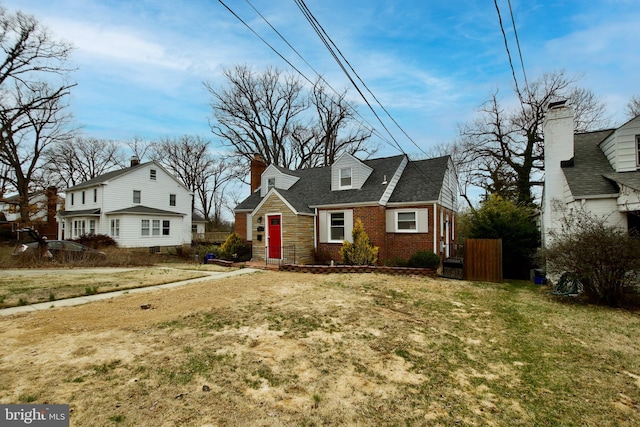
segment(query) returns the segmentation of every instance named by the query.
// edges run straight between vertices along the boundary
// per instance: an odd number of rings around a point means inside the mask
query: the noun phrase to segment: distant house
[[[550,231],[559,229],[563,215],[570,215],[572,211],[581,210],[606,219],[608,224],[627,230],[640,230],[640,117],[635,118],[617,128],[584,133],[574,134],[574,113],[572,108],[556,102],[549,110],[546,116],[544,126],[545,162],[545,176],[541,226],[544,247],[551,242]]]
[[[26,223],[21,222],[19,203],[19,196],[15,195],[0,198],[0,223],[5,231],[12,231],[24,227],[29,227],[37,230],[40,235],[50,238],[56,238],[58,227],[58,223],[56,219],[56,214],[58,210],[64,207],[64,198],[59,196],[56,187],[50,187],[43,190],[33,192],[29,194],[29,204],[30,220]]]
[[[130,167],[110,172],[75,186],[66,189],[66,209],[58,213],[61,225],[58,233],[60,237],[72,239],[88,234],[103,234],[111,236],[121,247],[172,247],[191,244],[192,235],[192,193],[177,179],[156,162],[140,163],[134,158]]]
[[[344,241],[351,241],[354,222],[360,218],[373,244],[379,247],[379,263],[395,259],[407,259],[420,249],[448,256],[455,237],[458,185],[452,161],[449,156],[412,162],[404,155],[362,161],[349,154],[343,154],[333,165],[309,169],[291,170],[274,165],[266,165],[258,156],[251,163],[251,194],[235,208],[235,230],[252,245],[254,261],[268,259],[291,262],[295,253],[295,263],[306,264],[328,259],[340,262],[339,251]]]

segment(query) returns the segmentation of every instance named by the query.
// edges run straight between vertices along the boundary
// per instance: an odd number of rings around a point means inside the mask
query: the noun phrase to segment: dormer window
[[[352,170],[349,166],[349,168],[341,168],[340,170],[340,174],[339,178],[340,186],[341,189],[347,189],[352,187]]]
[[[274,177],[267,179],[267,191],[269,191],[273,188],[275,188],[276,184],[276,178]]]

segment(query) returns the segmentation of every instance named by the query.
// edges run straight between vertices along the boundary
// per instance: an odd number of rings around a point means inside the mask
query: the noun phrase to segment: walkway
[[[8,316],[10,315],[45,310],[55,307],[67,307],[79,305],[95,301],[105,300],[128,294],[133,294],[150,292],[165,289],[170,289],[190,284],[211,280],[213,280],[261,271],[261,270],[250,268],[245,268],[227,272],[202,271],[198,270],[199,273],[207,273],[208,276],[171,283],[116,291],[52,301],[8,308],[0,309],[0,316]],[[43,274],[44,270],[19,270],[25,274]],[[90,270],[82,269],[77,269],[76,272],[86,272]],[[130,268],[121,270],[133,270]]]

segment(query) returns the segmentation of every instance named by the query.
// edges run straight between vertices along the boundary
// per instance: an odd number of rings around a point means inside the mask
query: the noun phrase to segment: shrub
[[[440,257],[436,254],[432,252],[426,251],[418,251],[410,257],[407,263],[407,267],[424,268],[438,268],[440,261]]]
[[[594,216],[584,211],[579,210],[563,217],[560,229],[550,231],[550,243],[543,254],[546,258],[548,273],[560,275],[565,272],[573,273],[582,284],[584,293],[591,302],[620,307],[624,303],[628,291],[632,291],[640,276],[640,240],[629,235],[626,230],[607,224],[606,218]]]
[[[108,247],[113,247],[117,246],[116,241],[108,235],[100,234],[85,234],[74,240],[72,240],[76,242],[92,248],[97,249]]]
[[[465,214],[460,218],[461,232],[465,237],[483,239],[502,239],[503,271],[505,277],[516,279],[525,279],[529,277],[530,270],[533,265],[533,258],[540,242],[540,232],[534,219],[535,213],[531,206],[510,201],[497,196],[491,196],[482,203],[481,207]]]
[[[226,260],[237,261],[248,261],[251,257],[251,247],[245,243],[241,236],[238,233],[234,232],[228,236],[226,240],[222,245],[220,249],[221,250],[220,257]]]
[[[344,264],[351,265],[373,265],[377,263],[378,252],[379,248],[372,245],[361,221],[360,218],[357,218],[352,232],[353,243],[345,241],[340,251],[341,256]]]

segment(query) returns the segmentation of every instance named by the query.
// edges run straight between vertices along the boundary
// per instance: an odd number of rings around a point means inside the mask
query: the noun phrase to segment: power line
[[[341,96],[339,92],[328,82],[324,78],[303,56],[270,22],[251,2],[250,0],[245,0],[249,5],[261,18],[289,47],[315,74],[318,78],[332,90],[336,95]],[[358,111],[355,107],[351,106],[350,102],[346,102],[346,105],[368,125],[372,132],[378,136],[382,140],[390,145],[393,144],[377,131],[375,127],[368,122]],[[315,84],[298,70],[294,68],[306,80],[312,84]]]
[[[511,54],[509,49],[508,44],[506,33],[504,28],[502,19],[499,7],[497,0],[494,0],[494,4],[498,15],[499,23],[501,29],[510,67],[512,72],[512,76],[515,84],[515,89],[521,104],[521,105],[524,110],[523,100],[522,95],[519,88],[518,82],[512,60]]]
[[[514,33],[519,56],[525,83],[525,89],[528,93],[529,87],[527,77],[524,64],[523,59],[522,53],[520,45],[517,31],[511,4],[511,0],[508,0],[508,2]]]
[[[352,72],[377,103],[392,121],[410,141],[415,146],[424,154],[427,155],[422,149],[408,134],[392,116],[366,84],[327,33],[309,9],[303,0],[294,0],[305,17],[309,22],[345,74],[349,79],[381,124],[396,143],[401,152],[406,154],[399,145],[389,130],[384,124],[378,115],[368,101],[349,72],[345,67],[340,58],[342,58]]]

